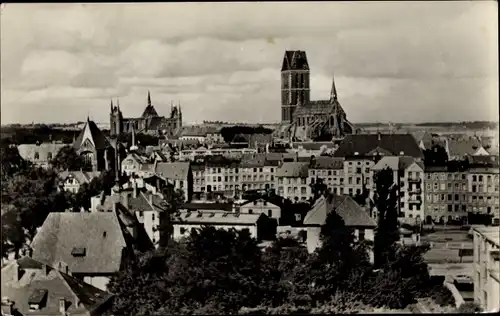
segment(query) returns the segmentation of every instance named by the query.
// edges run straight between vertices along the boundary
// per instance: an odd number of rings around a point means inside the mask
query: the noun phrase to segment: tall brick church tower
[[[293,114],[297,107],[303,105],[308,104],[310,100],[310,71],[305,51],[286,51],[284,57],[281,72],[281,121],[285,123],[291,123],[293,119]]]

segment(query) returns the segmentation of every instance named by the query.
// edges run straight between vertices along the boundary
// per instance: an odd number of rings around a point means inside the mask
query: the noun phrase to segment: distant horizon
[[[339,101],[351,122],[405,122],[498,120],[498,1],[406,1],[338,2],[151,3],[124,3],[4,4],[1,8],[1,124],[59,121],[82,121],[89,115],[101,122],[108,121],[111,99],[119,101],[124,117],[139,117],[147,103],[147,91],[151,92],[152,102],[159,114],[169,116],[171,101],[182,104],[183,119],[187,121],[278,121],[281,116],[280,70],[286,49],[306,51],[310,72],[311,100],[328,100],[334,78]]]

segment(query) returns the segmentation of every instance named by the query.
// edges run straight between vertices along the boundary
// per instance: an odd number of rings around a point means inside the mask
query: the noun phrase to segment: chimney
[[[378,141],[381,141],[381,133],[379,132],[377,133],[378,139]]]
[[[43,264],[42,267],[42,271],[44,276],[47,276],[49,272],[49,267],[45,264]]]
[[[59,301],[59,313],[63,315],[66,315],[66,302],[64,298],[60,298]]]
[[[133,197],[136,198],[137,198],[138,194],[138,187],[137,182],[135,179],[133,182]]]
[[[148,200],[151,205],[153,204],[153,194],[148,194]]]

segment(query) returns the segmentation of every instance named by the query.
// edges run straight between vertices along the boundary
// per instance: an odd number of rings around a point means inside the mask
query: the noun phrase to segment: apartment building
[[[498,222],[500,216],[499,211],[499,170],[498,166],[474,165],[469,168],[468,178],[469,204],[470,211],[474,213],[489,214],[493,215],[493,221]]]
[[[193,176],[191,166],[189,162],[166,162],[162,163],[155,163],[155,175],[164,180],[169,184],[173,185],[175,190],[179,190],[183,192],[185,201],[190,201],[192,197],[193,193]]]
[[[205,164],[203,163],[192,163],[191,168],[192,166],[193,180],[193,194],[195,199],[200,199],[202,195],[204,195],[206,191],[205,174]]]
[[[449,223],[455,221],[460,221],[465,222],[467,217],[468,207],[467,209],[468,199],[468,174],[466,170],[454,170],[447,166],[425,167],[425,219],[427,223],[435,222],[441,224]]]
[[[388,168],[393,171],[393,181],[399,187],[398,194],[399,201],[398,205],[399,217],[403,221],[424,220],[424,192],[423,188],[424,172],[424,167],[422,162],[413,157],[405,156],[395,157],[389,156],[391,157],[382,157],[372,168],[371,179],[373,179],[379,171]],[[375,191],[376,186],[372,186]]]
[[[311,159],[308,171],[308,178],[307,183],[312,184],[318,181],[320,178],[326,186],[329,191],[335,194],[343,194],[344,178],[344,162],[343,158],[338,158],[326,156],[320,156]],[[307,196],[312,198],[313,194],[311,186],[307,186]]]
[[[497,227],[479,227],[474,229],[474,246],[473,250],[474,254],[473,270],[474,288],[474,302],[480,306],[487,312],[498,312],[500,308],[500,233]]]
[[[287,198],[295,202],[305,201],[309,198],[308,189],[309,183],[307,182],[309,174],[308,170],[309,162],[283,162],[276,172],[277,184],[277,195]]]
[[[205,161],[205,177],[206,191],[214,194],[217,196],[233,197],[238,189],[239,191],[240,171],[238,160],[229,159],[221,157],[214,157]]]
[[[266,154],[254,154],[243,157],[240,165],[241,169],[241,178],[240,178],[242,189],[245,190],[270,189],[275,188],[275,174],[280,162],[279,160],[272,159],[268,159]]]
[[[364,189],[368,189],[371,187],[373,176],[371,172],[372,167],[375,165],[375,159],[372,157],[366,157],[360,156],[354,155],[356,156],[347,157],[343,162],[343,175],[344,179],[339,188],[341,191],[343,188],[343,192],[339,192],[347,195],[354,196],[362,193]]]

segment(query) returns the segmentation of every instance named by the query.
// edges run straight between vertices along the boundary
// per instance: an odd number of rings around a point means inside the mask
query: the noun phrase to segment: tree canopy
[[[72,146],[68,145],[61,148],[51,162],[53,168],[57,170],[68,170],[72,171],[79,170],[83,167],[83,162],[81,158]]]

